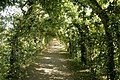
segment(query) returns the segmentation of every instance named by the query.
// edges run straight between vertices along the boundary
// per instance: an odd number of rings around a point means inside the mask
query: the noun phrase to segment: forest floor
[[[59,51],[59,49],[61,46],[56,45],[54,46],[49,47],[49,50],[46,52],[44,52],[42,58],[40,58],[40,59],[36,61],[37,62],[31,65],[27,68],[27,74],[24,80],[92,80],[90,79],[86,76],[90,74],[87,72],[81,72],[80,74],[75,71],[70,69],[71,65],[69,59],[69,55],[64,51]]]

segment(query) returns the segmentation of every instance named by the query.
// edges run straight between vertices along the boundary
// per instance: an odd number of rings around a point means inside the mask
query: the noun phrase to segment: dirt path
[[[44,53],[43,58],[39,60],[41,61],[37,62],[33,65],[29,67],[27,71],[28,75],[26,79],[27,80],[74,80],[73,77],[74,79],[73,72],[68,68],[69,66],[68,55],[66,53],[62,53],[59,52],[55,53]]]
[[[89,77],[85,76],[85,75],[89,73],[82,72],[78,73],[73,70],[70,70],[70,66],[71,66],[69,61],[68,58],[69,58],[68,54],[64,51],[63,52],[59,51],[61,47],[62,49],[63,47],[58,43],[59,42],[55,40],[50,43],[52,43],[47,50],[49,52],[44,52],[42,58],[39,60],[34,64],[30,65],[27,69],[27,74],[25,78],[23,79],[26,80],[92,80],[87,78]]]

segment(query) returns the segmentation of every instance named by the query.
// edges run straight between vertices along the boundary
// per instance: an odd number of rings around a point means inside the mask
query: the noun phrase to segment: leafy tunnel
[[[0,80],[119,80],[120,78],[120,38],[120,0],[105,0],[107,1],[101,0],[1,0],[0,3],[0,66]],[[30,75],[31,76],[27,76],[27,74]]]

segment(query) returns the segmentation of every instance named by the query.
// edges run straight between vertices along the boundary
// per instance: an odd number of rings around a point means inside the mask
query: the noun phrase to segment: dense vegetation
[[[66,47],[70,55],[71,55],[70,58],[75,60],[75,62],[79,64],[76,68],[89,67],[90,71],[91,71],[91,75],[94,79],[95,80],[105,78],[103,79],[110,80],[119,80],[120,78],[120,43],[120,27],[119,29],[120,23],[120,1],[118,0],[1,0],[0,3],[0,9],[1,13],[0,18],[0,69],[0,80],[16,80],[20,79],[24,75],[23,68],[32,62],[33,62],[34,58],[43,50],[48,42],[53,38],[58,38],[66,44]],[[11,13],[11,12],[13,8],[17,11],[13,13]]]

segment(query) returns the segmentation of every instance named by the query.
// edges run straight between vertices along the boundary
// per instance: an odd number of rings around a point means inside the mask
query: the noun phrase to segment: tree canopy
[[[0,44],[0,73],[0,80],[17,80],[21,79],[24,74],[22,73],[24,73],[22,69],[33,61],[39,54],[37,54],[42,52],[51,39],[56,38],[57,38],[62,41],[66,45],[66,49],[69,53],[70,54],[70,58],[74,60],[78,64],[75,68],[89,67],[91,74],[92,78],[97,80],[101,79],[110,80],[119,80],[120,78],[120,43],[120,27],[119,29],[120,23],[120,1],[118,0],[1,0],[0,3]]]

